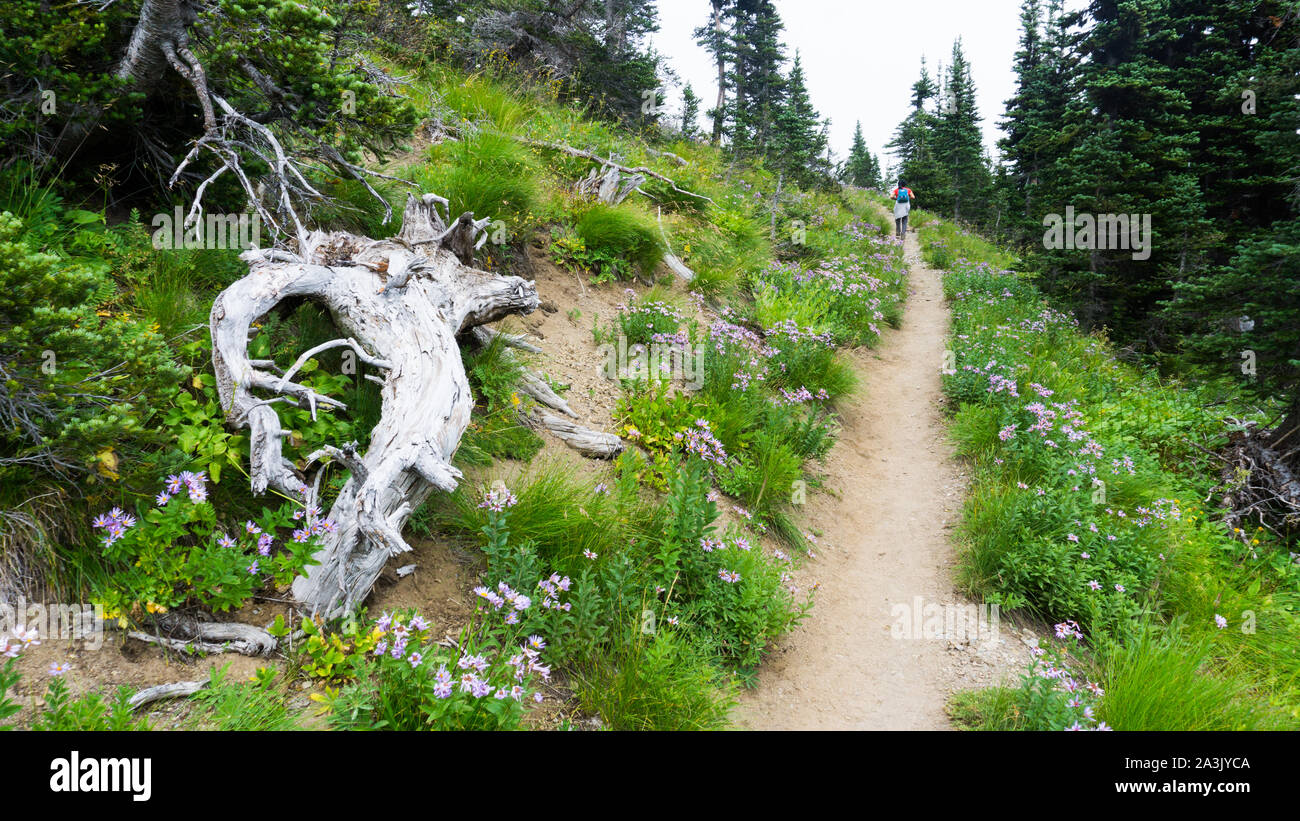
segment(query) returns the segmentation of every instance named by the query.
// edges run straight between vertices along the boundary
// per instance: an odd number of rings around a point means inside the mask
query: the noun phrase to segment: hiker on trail
[[[898,238],[901,242],[906,235],[908,217],[914,196],[913,192],[905,186],[904,182],[900,179],[897,185],[890,195],[894,202],[894,215],[896,226],[896,233]]]

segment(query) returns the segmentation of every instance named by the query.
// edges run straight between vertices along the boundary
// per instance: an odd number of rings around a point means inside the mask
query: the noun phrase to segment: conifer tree
[[[1084,327],[1109,326],[1121,337],[1147,350],[1158,344],[1161,331],[1151,316],[1159,301],[1169,295],[1168,283],[1193,261],[1189,256],[1191,235],[1202,225],[1200,196],[1190,167],[1190,147],[1195,144],[1187,98],[1179,91],[1174,72],[1157,57],[1177,34],[1165,2],[1122,2],[1118,0],[1093,0],[1087,11],[1092,26],[1078,42],[1078,88],[1059,127],[1071,142],[1056,158],[1038,210],[1064,217],[1072,207],[1080,226],[1061,226],[1071,239],[1044,236],[1044,244],[1055,244],[1041,254],[1047,286],[1075,304]],[[1138,232],[1117,230],[1104,238],[1086,222],[1101,215],[1127,215],[1138,222]],[[1142,234],[1149,218],[1150,232]]]
[[[856,125],[850,151],[845,165],[843,177],[845,181],[851,185],[862,187],[874,187],[879,185],[879,172],[875,165],[875,159],[868,151],[859,121]]]
[[[934,128],[934,153],[944,172],[947,187],[929,200],[956,220],[981,221],[987,213],[992,185],[991,175],[985,160],[980,123],[981,119],[976,108],[974,83],[959,39],[953,44],[952,61],[948,69],[941,111]]]
[[[937,96],[938,89],[928,72],[924,58],[922,58],[921,73],[912,88],[912,111],[896,129],[895,137],[887,146],[897,159],[896,172],[886,183],[891,185],[901,176],[909,187],[917,192],[918,199],[924,198],[927,203],[939,198],[946,185],[943,173],[936,161],[933,145],[936,116],[927,109],[927,104]]]
[[[825,169],[824,155],[828,140],[826,129],[811,102],[800,57],[797,52],[785,84],[786,91],[776,118],[773,144],[776,165],[789,173],[795,180],[804,185],[813,184]]]
[[[700,99],[695,93],[691,85],[687,83],[683,90],[683,109],[681,129],[681,133],[684,138],[693,140],[699,135],[698,119]]]
[[[1245,124],[1244,143],[1237,151],[1225,150],[1225,175],[1210,174],[1212,159],[1205,158],[1206,215],[1215,217],[1214,235],[1241,239],[1234,244],[1220,241],[1204,267],[1179,280],[1167,313],[1181,333],[1191,360],[1211,375],[1231,374],[1244,389],[1262,399],[1282,400],[1286,414],[1275,430],[1293,443],[1300,434],[1291,432],[1300,425],[1300,133],[1300,34],[1296,34],[1300,11],[1281,2],[1256,4],[1253,13],[1232,18],[1232,41],[1214,43],[1215,48],[1244,56],[1245,63],[1236,74],[1213,78],[1201,75],[1221,107],[1207,106],[1200,127],[1204,140],[1211,144],[1239,131],[1237,119]],[[1232,252],[1224,264],[1218,264],[1220,249]],[[1196,4],[1186,4],[1194,14]]]
[[[745,153],[765,158],[771,148],[775,132],[775,121],[784,100],[787,85],[780,69],[784,61],[784,48],[780,38],[783,26],[772,0],[738,0],[729,8],[731,61],[726,80],[733,93],[724,123],[734,153]]]

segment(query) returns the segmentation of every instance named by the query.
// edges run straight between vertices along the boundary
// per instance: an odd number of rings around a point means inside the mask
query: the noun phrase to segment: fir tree
[[[1134,237],[1133,228],[1105,238],[1086,235],[1086,222],[1075,248],[1046,248],[1042,259],[1049,289],[1073,301],[1086,328],[1108,324],[1119,337],[1147,349],[1159,344],[1160,330],[1151,319],[1158,302],[1169,294],[1168,282],[1187,268],[1191,234],[1201,227],[1201,206],[1194,173],[1189,169],[1190,149],[1197,139],[1191,128],[1187,98],[1178,90],[1174,72],[1157,57],[1177,34],[1164,2],[1133,3],[1116,0],[1094,0],[1087,12],[1093,24],[1078,44],[1078,94],[1071,99],[1060,127],[1069,141],[1068,150],[1057,154],[1038,210],[1063,216],[1071,206],[1077,215],[1127,215],[1143,224],[1149,216],[1150,233]]]
[[[693,90],[692,86],[688,83],[683,90],[683,109],[681,129],[682,136],[687,139],[693,140],[699,135],[698,119],[700,99]]]
[[[727,75],[727,83],[734,90],[724,124],[733,152],[766,157],[774,139],[776,117],[782,105],[786,89],[781,67],[784,62],[784,50],[780,37],[783,26],[772,0],[739,0],[729,9],[732,60]]]
[[[718,146],[724,134],[728,107],[727,101],[728,83],[727,66],[734,56],[733,41],[727,25],[734,0],[711,0],[710,18],[707,24],[698,28],[693,32],[697,43],[704,47],[713,58],[716,69],[717,96],[715,105],[706,112],[712,121],[710,143]]]
[[[922,58],[921,75],[912,87],[912,111],[896,130],[894,138],[887,146],[897,159],[896,172],[887,183],[891,184],[899,177],[903,178],[907,185],[928,202],[945,188],[944,174],[937,164],[933,151],[934,130],[936,123],[935,115],[926,109],[927,104],[936,97],[938,90],[927,70],[924,58]]]
[[[992,180],[984,154],[979,115],[976,108],[974,86],[959,38],[953,45],[952,62],[948,70],[941,112],[934,128],[934,153],[944,172],[948,186],[929,200],[957,220],[981,221],[987,212]]]
[[[823,155],[827,146],[828,136],[808,93],[800,56],[797,52],[788,77],[785,82],[786,92],[775,121],[773,143],[776,164],[801,184],[811,185],[826,172]]]
[[[843,173],[843,178],[848,184],[860,187],[875,187],[879,185],[879,172],[874,158],[868,151],[859,120],[855,127],[853,139]]]

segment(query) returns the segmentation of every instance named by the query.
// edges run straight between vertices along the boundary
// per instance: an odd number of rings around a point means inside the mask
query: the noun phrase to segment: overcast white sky
[[[997,124],[1005,102],[1015,91],[1012,62],[1019,41],[1019,0],[774,0],[785,27],[784,38],[790,59],[800,51],[814,105],[822,115],[831,117],[831,147],[841,160],[847,155],[856,121],[861,120],[867,145],[887,167],[893,158],[881,156],[897,125],[908,113],[911,86],[919,75],[921,56],[925,57],[933,77],[938,62],[949,63],[953,40],[960,36],[972,70],[986,144],[996,159]],[[706,51],[694,42],[692,31],[710,18],[708,0],[658,0],[660,30],[651,40],[684,82],[689,81],[702,100],[700,127],[709,126],[703,112],[712,106],[716,96],[715,70]],[[673,116],[681,115],[680,87],[668,90],[668,107]],[[1066,7],[1086,5],[1085,0],[1072,0]]]

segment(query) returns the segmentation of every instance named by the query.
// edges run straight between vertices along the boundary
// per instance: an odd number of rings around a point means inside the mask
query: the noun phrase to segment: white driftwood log
[[[401,234],[391,239],[375,240],[340,232],[313,232],[298,239],[296,251],[252,250],[240,255],[250,266],[250,272],[215,299],[210,318],[214,365],[221,402],[230,425],[249,429],[252,488],[258,494],[270,487],[315,505],[318,482],[308,483],[282,454],[283,428],[271,402],[281,398],[310,409],[342,405],[284,377],[274,375],[248,358],[249,326],[285,299],[313,299],[329,309],[348,346],[363,353],[362,361],[382,370],[382,415],[363,454],[332,449],[323,454],[351,467],[350,477],[329,512],[335,530],[324,535],[317,564],[293,582],[293,597],[309,612],[329,617],[342,614],[367,596],[389,557],[411,550],[400,534],[407,519],[435,488],[450,492],[461,475],[450,463],[469,421],[473,402],[455,335],[513,313],[530,313],[539,303],[534,283],[519,278],[494,275],[467,266],[482,227],[469,213],[452,222],[437,211],[447,200],[430,194],[408,198]]]
[[[663,224],[661,207],[657,212],[657,222],[667,251],[664,256],[664,262],[673,272],[686,281],[692,281],[695,277],[694,272],[678,257],[674,254]]]
[[[521,335],[500,332],[485,326],[477,326],[469,330],[469,335],[480,347],[487,347],[494,339],[499,338],[504,345],[535,353],[541,353],[542,349],[530,343]]]
[[[561,412],[568,416],[576,418],[576,414],[565,400],[554,392],[545,379],[528,370],[523,370],[519,382],[519,388],[522,392],[544,405]]]
[[[710,197],[680,188],[675,181],[668,177],[644,166],[630,167],[616,162],[610,157],[603,157],[597,154],[560,143],[535,140],[515,135],[514,139],[532,146],[561,152],[575,157],[588,159],[601,163],[602,167],[611,166],[624,174],[633,175],[642,175],[653,178],[665,183],[676,192],[684,195],[693,197],[710,203],[714,202]]]
[[[645,183],[647,177],[641,173],[630,173],[625,175],[618,165],[607,164],[600,169],[593,168],[588,176],[578,181],[574,187],[576,194],[581,197],[590,197],[599,202],[611,205],[619,205],[635,190]]]
[[[570,447],[587,457],[602,459],[612,459],[622,452],[624,445],[622,441],[617,435],[595,431],[545,411],[535,410],[523,419],[530,424],[543,427]]]
[[[128,700],[129,707],[134,710],[157,701],[167,699],[188,697],[208,686],[210,679],[206,679],[196,681],[180,682],[157,685],[140,690]]]
[[[254,626],[236,622],[219,622],[205,623],[164,617],[159,620],[160,633],[156,635],[139,631],[128,631],[128,637],[148,643],[152,643],[178,651],[212,653],[235,652],[247,655],[269,655],[277,646],[276,640],[267,631]]]

